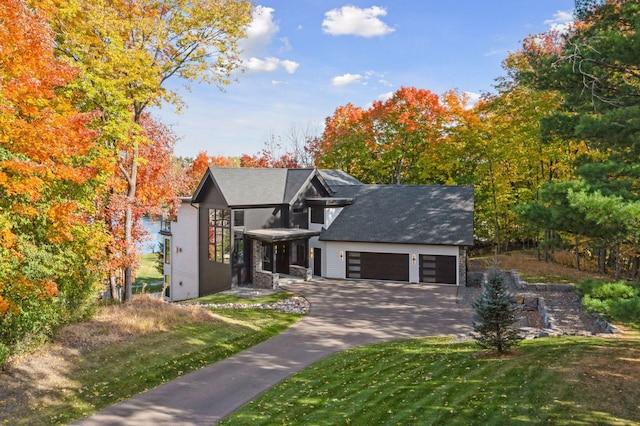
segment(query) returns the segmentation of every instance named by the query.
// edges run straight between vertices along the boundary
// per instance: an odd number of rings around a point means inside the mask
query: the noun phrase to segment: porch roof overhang
[[[312,237],[320,235],[320,231],[315,231],[306,229],[294,228],[275,228],[273,229],[263,229],[248,231],[246,231],[244,235],[250,238],[269,243],[299,240],[306,240]]]

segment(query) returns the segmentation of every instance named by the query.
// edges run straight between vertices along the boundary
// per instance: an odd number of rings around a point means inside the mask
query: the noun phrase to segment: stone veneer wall
[[[252,240],[251,248],[252,252],[252,275],[251,280],[254,286],[258,288],[273,289],[279,288],[279,274],[263,270],[262,245],[259,240]]]
[[[458,255],[459,263],[458,265],[459,269],[459,285],[463,286],[467,286],[467,251],[466,247],[459,246],[459,257]]]
[[[294,265],[290,265],[289,270],[290,270],[290,274],[296,277],[304,279],[306,281],[310,281],[312,277],[312,272],[310,268],[306,268],[302,266]]]

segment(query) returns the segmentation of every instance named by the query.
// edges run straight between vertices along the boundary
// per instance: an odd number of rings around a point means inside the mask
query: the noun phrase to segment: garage
[[[346,274],[346,278],[363,279],[372,279],[409,282],[409,254],[389,253],[361,252],[347,251]]]
[[[420,255],[420,282],[428,283],[455,284],[457,283],[457,267],[456,256],[436,255],[424,255]]]

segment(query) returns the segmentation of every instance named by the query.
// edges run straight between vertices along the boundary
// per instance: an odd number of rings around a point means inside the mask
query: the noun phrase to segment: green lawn
[[[136,278],[133,284],[134,286],[132,291],[135,295],[143,291],[141,286],[146,284],[145,292],[157,292],[161,291],[163,283],[163,276],[156,268],[158,256],[157,253],[152,253],[148,254],[143,254],[141,257],[140,266],[136,274]]]
[[[306,425],[428,425],[435,424],[458,425],[529,425],[546,424],[589,425],[596,424],[619,425],[637,424],[640,418],[640,339],[554,338],[530,340],[523,343],[515,355],[500,358],[488,356],[470,343],[451,343],[445,338],[428,338],[368,346],[337,354],[320,362],[287,380],[223,421],[223,425],[271,425],[275,424]]]
[[[217,322],[193,323],[168,330],[134,338],[120,343],[105,345],[95,350],[65,356],[66,369],[46,395],[25,408],[19,413],[13,413],[7,418],[0,408],[0,422],[18,425],[36,425],[65,424],[88,415],[192,371],[220,360],[253,346],[279,333],[299,320],[302,316],[270,311],[248,309],[244,310],[211,310],[220,317]],[[34,376],[32,383],[38,383],[38,378]]]

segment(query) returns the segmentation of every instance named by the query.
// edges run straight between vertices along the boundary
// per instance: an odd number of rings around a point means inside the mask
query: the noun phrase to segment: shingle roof
[[[286,204],[290,203],[314,172],[314,169],[290,169],[268,168],[212,168],[209,171],[215,183],[221,192],[229,206],[253,206]]]
[[[331,189],[344,185],[363,185],[360,181],[354,177],[341,170],[333,169],[318,169],[319,172]]]
[[[345,185],[333,187],[336,197],[355,198],[354,203],[344,209],[330,226],[321,233],[320,239],[327,241],[379,242],[388,243],[455,245],[465,245],[469,246],[473,244],[473,225],[474,195],[472,186],[400,185]]]

